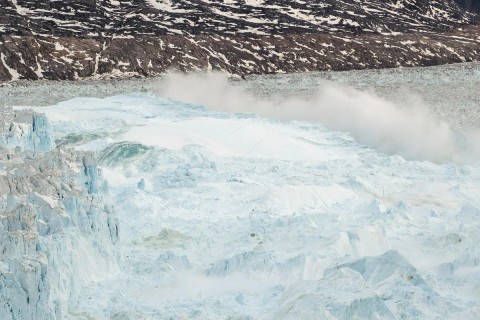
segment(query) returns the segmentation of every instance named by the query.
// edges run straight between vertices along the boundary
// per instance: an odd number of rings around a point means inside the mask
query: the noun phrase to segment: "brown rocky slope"
[[[169,70],[223,70],[236,75],[321,70],[338,70],[432,65],[480,60],[480,30],[475,1],[398,0],[354,1],[328,0],[307,4],[302,1],[270,0],[246,0],[211,2],[200,0],[135,0],[129,1],[85,0],[72,2],[20,0],[0,0],[0,81],[23,79],[75,79],[92,77],[141,76],[157,75]]]

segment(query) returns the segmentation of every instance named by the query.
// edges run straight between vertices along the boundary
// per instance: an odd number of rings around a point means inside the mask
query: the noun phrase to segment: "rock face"
[[[461,8],[473,13],[476,12],[476,13],[480,13],[480,1],[476,0],[457,0],[457,2]]]
[[[11,110],[0,110],[0,319],[61,319],[78,295],[81,288],[90,282],[108,276],[117,270],[117,257],[118,224],[115,211],[106,193],[107,186],[102,179],[93,154],[55,148],[46,116],[32,112],[15,112]]]
[[[0,0],[0,81],[23,79],[72,79],[105,76],[145,76],[158,74],[171,69],[183,70],[217,69],[236,74],[287,72],[315,70],[337,70],[429,65],[477,60],[480,56],[478,1],[454,0],[386,0],[364,1],[328,0],[312,2],[277,0],[235,0],[214,2],[205,0],[137,0],[124,1],[102,0],[85,0],[72,2],[21,0]]]
[[[2,31],[9,34],[91,38],[100,37],[177,34],[202,34],[217,33],[235,35],[239,33],[248,34],[265,34],[314,33],[318,32],[375,33],[436,31],[474,22],[475,16],[463,9],[474,9],[476,1],[462,0],[375,0],[371,1],[325,0],[312,2],[281,0],[239,0],[219,1],[197,0],[133,0],[127,1],[93,0],[67,1],[1,0]]]

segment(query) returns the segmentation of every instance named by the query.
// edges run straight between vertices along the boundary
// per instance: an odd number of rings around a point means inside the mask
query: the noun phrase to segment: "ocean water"
[[[152,81],[128,81],[97,87],[98,83],[37,85],[0,88],[3,104],[45,112],[51,123],[57,145],[95,151],[119,214],[122,272],[117,276],[92,283],[75,305],[70,306],[70,319],[478,319],[480,315],[480,165],[477,129],[479,64],[442,67],[379,71],[251,77],[248,81],[229,81],[221,76],[172,76]],[[41,93],[36,104],[35,97],[21,100],[14,90],[28,96]]]

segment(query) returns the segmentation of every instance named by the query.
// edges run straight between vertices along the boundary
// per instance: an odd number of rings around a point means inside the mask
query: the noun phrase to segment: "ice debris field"
[[[120,256],[106,252],[114,263],[110,273],[87,277],[92,270],[79,270],[84,286],[67,300],[64,319],[480,319],[480,163],[472,156],[467,161],[414,159],[379,151],[375,142],[360,143],[349,131],[329,128],[319,121],[276,119],[237,110],[224,112],[205,104],[190,103],[171,96],[146,93],[130,93],[105,98],[79,97],[50,106],[33,108],[48,117],[57,148],[72,147],[78,152],[94,151],[118,215],[119,243],[111,236]],[[79,259],[87,261],[98,258],[95,251],[85,249]],[[54,292],[49,295],[52,300],[63,292]]]

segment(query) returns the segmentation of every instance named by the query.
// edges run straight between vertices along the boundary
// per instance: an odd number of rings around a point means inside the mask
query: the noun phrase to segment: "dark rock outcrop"
[[[457,4],[458,3],[460,7],[469,12],[476,13],[480,13],[480,0],[457,0]]]
[[[478,60],[480,56],[480,28],[476,12],[479,2],[456,0],[382,0],[366,1],[328,0],[313,2],[282,0],[234,0],[217,2],[200,0],[90,0],[70,1],[0,0],[0,81],[23,79],[75,79],[88,77],[141,76],[155,75],[171,69],[183,70],[218,69],[238,74],[286,72],[317,70],[337,70],[430,65]]]

